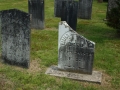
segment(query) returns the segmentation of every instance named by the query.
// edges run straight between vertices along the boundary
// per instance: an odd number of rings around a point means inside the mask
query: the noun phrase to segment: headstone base
[[[101,84],[102,77],[102,73],[97,71],[93,71],[92,74],[92,75],[87,74],[83,74],[70,72],[63,71],[59,70],[57,66],[50,66],[52,67],[48,68],[46,72],[44,73],[47,74],[60,77],[64,77],[76,80],[85,81],[90,82],[97,83]]]

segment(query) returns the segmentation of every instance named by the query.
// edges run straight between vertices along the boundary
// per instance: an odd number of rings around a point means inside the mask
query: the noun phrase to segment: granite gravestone
[[[93,66],[94,52],[95,47],[95,43],[91,41],[80,35],[71,28],[66,22],[67,21],[61,21],[59,24],[59,28],[58,45],[58,66],[52,65],[54,66],[49,67],[45,73],[46,74],[52,75],[54,76],[63,77],[76,80],[92,82],[97,83],[101,83],[102,77],[102,73],[97,71],[92,71]]]
[[[92,4],[93,0],[79,0],[78,14],[78,18],[85,19],[91,19],[92,9]]]
[[[7,10],[1,11],[1,16],[0,14],[1,22],[1,27],[2,43],[2,56],[3,62],[11,64],[16,65],[22,66],[27,68],[29,67],[30,53],[30,15],[22,11],[15,9],[9,9],[11,10]]]
[[[78,2],[76,1],[63,1],[62,3],[62,7],[61,14],[62,12],[61,17],[61,21],[66,21],[73,30],[76,30],[77,22],[77,16]]]
[[[70,27],[69,26],[65,21],[61,22],[60,21],[59,27],[59,31],[58,48],[59,55],[58,59],[59,57],[58,64],[58,68],[62,70],[77,72],[89,74],[92,74],[92,70],[93,64],[94,55],[95,43],[91,41],[80,35],[76,32]]]
[[[31,28],[38,29],[44,29],[45,25],[44,20],[44,0],[28,0],[29,12],[32,18],[31,19]]]

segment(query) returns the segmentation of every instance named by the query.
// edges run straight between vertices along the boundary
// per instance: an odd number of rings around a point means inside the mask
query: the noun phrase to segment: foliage
[[[107,15],[108,18],[107,25],[116,29],[117,29],[117,32],[120,36],[120,0],[116,0],[117,7],[113,8],[108,12],[108,17]]]

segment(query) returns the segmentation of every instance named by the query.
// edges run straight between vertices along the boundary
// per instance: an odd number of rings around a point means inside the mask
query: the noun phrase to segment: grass
[[[31,34],[31,60],[30,67],[29,69],[25,69],[20,67],[4,64],[0,62],[0,90],[109,90],[119,90],[120,86],[120,39],[116,35],[116,30],[113,29],[107,26],[103,20],[106,16],[107,3],[97,3],[97,0],[94,0],[93,5],[92,14],[92,18],[93,19],[89,20],[78,19],[77,28],[77,32],[82,35],[96,43],[95,53],[94,64],[94,70],[100,71],[103,73],[103,77],[101,85],[93,83],[86,82],[82,82],[73,80],[46,75],[45,74],[46,69],[50,66],[53,65],[57,65],[58,61],[58,53],[57,55],[58,49],[58,23],[61,19],[59,18],[54,17],[54,4],[53,0],[45,0],[45,26],[46,24],[45,30],[36,30],[32,29]],[[0,0],[0,10],[15,8],[28,12],[28,6],[27,4],[28,0]]]

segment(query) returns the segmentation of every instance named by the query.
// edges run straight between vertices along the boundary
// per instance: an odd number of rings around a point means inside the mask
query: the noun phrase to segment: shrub
[[[117,7],[113,8],[109,11],[107,15],[107,19],[108,19],[106,24],[111,27],[115,28],[116,29],[118,34],[120,35],[120,0],[116,0]]]

